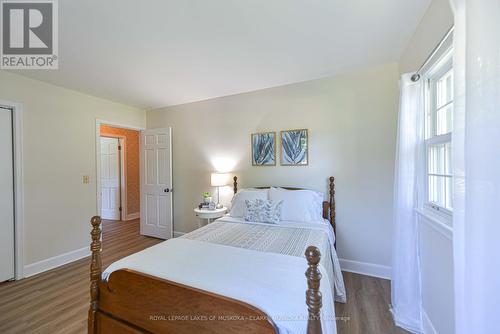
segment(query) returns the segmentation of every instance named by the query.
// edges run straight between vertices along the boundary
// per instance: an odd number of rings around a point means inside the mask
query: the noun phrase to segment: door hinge
[[[121,150],[122,147],[120,146],[118,146],[118,150]]]
[[[120,205],[119,210],[120,211],[122,211],[122,207]]]

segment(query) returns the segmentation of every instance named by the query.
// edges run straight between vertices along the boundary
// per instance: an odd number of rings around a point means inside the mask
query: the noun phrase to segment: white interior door
[[[12,110],[0,107],[0,282],[13,279],[15,275],[14,270],[15,261],[14,244],[14,200],[13,151],[12,128]]]
[[[172,163],[171,127],[162,129],[146,130],[141,132],[141,157],[140,161],[141,175],[141,213],[140,230],[142,235],[152,236],[163,239],[167,239],[172,238],[173,234],[172,211]]]
[[[119,138],[100,137],[101,151],[101,216],[103,219],[116,220],[120,220],[120,166],[119,143]]]

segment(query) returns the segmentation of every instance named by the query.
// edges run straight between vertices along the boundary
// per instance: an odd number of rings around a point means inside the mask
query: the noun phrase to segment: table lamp
[[[217,187],[217,203],[216,208],[219,209],[223,207],[220,203],[220,195],[219,191],[220,187],[225,186],[229,184],[229,174],[227,173],[212,173],[211,176],[211,186],[216,187]]]

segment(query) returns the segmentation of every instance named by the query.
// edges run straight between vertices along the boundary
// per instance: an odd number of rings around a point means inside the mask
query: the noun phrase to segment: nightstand
[[[220,209],[216,209],[212,210],[195,208],[194,211],[197,217],[201,219],[206,219],[207,223],[211,223],[214,219],[217,219],[224,216],[227,211],[227,209],[228,208],[224,207]]]

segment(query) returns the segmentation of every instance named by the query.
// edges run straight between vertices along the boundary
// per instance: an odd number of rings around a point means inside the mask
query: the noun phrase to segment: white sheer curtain
[[[457,333],[500,333],[500,322],[498,318],[500,314],[500,36],[500,0],[451,0],[455,16],[454,58],[456,103],[454,114],[454,166],[455,170],[454,209],[454,254],[455,276],[455,317]]]
[[[420,268],[418,242],[418,226],[416,212],[418,197],[417,191],[418,183],[420,151],[423,140],[423,126],[424,108],[423,100],[424,96],[423,81],[411,82],[411,74],[406,74],[401,77],[400,86],[400,103],[396,157],[394,195],[393,235],[391,296],[392,302],[392,311],[396,325],[415,333],[422,333]]]

